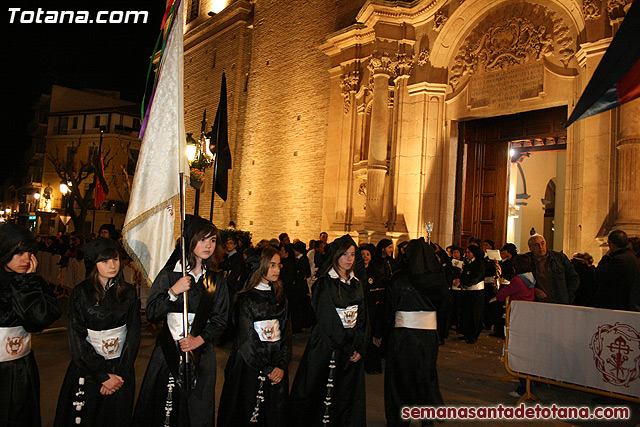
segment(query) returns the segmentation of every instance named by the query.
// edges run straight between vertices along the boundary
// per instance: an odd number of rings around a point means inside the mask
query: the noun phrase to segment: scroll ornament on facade
[[[599,1],[595,0],[583,0],[583,11],[584,17],[586,21],[593,21],[601,16]]]
[[[439,32],[441,31],[448,19],[448,18],[443,9],[439,9],[436,13],[434,17],[434,31]]]
[[[360,80],[360,75],[359,71],[353,71],[349,73],[342,76],[341,81],[341,86],[343,98],[344,106],[344,114],[348,114],[351,106],[351,93],[357,91]]]

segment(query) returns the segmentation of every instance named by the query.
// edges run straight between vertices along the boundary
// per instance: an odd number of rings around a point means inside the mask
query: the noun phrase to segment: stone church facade
[[[515,235],[524,251],[529,225],[513,226],[525,205],[554,218],[543,226],[555,233],[555,248],[568,253],[587,251],[599,258],[607,231],[620,227],[632,235],[640,235],[640,216],[634,208],[640,198],[640,100],[581,121],[565,130],[563,126],[630,6],[630,0],[444,0],[384,1],[374,0],[232,1],[217,13],[211,12],[214,1],[194,0],[186,2],[185,51],[185,114],[187,131],[198,135],[204,108],[212,124],[218,102],[221,72],[227,75],[230,144],[233,158],[228,201],[215,201],[214,222],[224,224],[231,220],[258,239],[277,236],[282,231],[308,242],[324,230],[335,236],[347,233],[373,243],[385,236],[398,240],[425,236],[425,222],[434,222],[433,240],[442,244],[463,243],[471,236],[490,238],[501,245]],[[554,153],[558,168],[543,198],[515,199],[514,189],[525,182],[524,165],[543,153]],[[211,170],[201,196],[200,213],[209,212]],[[526,172],[531,188],[537,173]]]

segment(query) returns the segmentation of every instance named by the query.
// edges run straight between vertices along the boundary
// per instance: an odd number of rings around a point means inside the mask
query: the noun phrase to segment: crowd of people
[[[366,426],[365,374],[384,374],[385,413],[389,427],[407,424],[400,416],[402,406],[443,406],[436,367],[438,351],[453,330],[468,344],[475,344],[483,330],[492,330],[492,336],[504,337],[503,303],[505,299],[594,306],[611,309],[640,311],[640,268],[638,240],[629,239],[622,230],[613,230],[608,237],[609,249],[595,268],[590,254],[575,254],[570,261],[565,254],[548,249],[543,235],[531,235],[527,253],[520,255],[515,245],[507,244],[497,251],[493,241],[470,238],[466,248],[451,245],[445,249],[422,238],[396,243],[387,239],[359,245],[347,234],[329,243],[327,232],[308,245],[283,233],[277,239],[263,240],[253,246],[245,234],[226,230],[224,236],[210,221],[188,215],[185,225],[185,260],[178,245],[153,283],[144,314],[148,322],[162,325],[134,406],[135,379],[134,368],[140,340],[140,304],[134,287],[124,281],[122,271],[124,255],[114,230],[99,230],[101,236],[67,251],[85,259],[87,278],[74,287],[69,300],[68,333],[71,360],[59,396],[54,425],[214,426],[249,425],[280,426]],[[51,286],[35,274],[38,263],[34,255],[46,241],[38,243],[26,229],[10,223],[0,227],[0,331],[3,342],[13,343],[0,360],[3,381],[0,385],[0,418],[8,420],[8,426],[40,425],[38,368],[30,348],[30,333],[41,331],[62,315]],[[215,415],[216,344],[232,342],[216,422]],[[292,334],[311,333],[289,391]],[[524,393],[522,383],[514,395]],[[183,312],[186,297],[188,313]]]

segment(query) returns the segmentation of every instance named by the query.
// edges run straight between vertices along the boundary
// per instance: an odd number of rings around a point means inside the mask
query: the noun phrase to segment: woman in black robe
[[[466,250],[467,263],[464,266],[460,277],[461,289],[461,320],[460,331],[463,335],[463,339],[470,345],[476,342],[483,328],[484,308],[484,293],[485,263],[483,250],[475,245],[469,245]]]
[[[68,338],[72,358],[63,381],[54,423],[56,427],[85,425],[93,427],[117,425],[125,427],[130,426],[135,392],[135,377],[134,364],[140,343],[140,307],[135,288],[124,281],[120,259],[119,244],[111,239],[99,237],[83,247],[84,259],[90,267],[86,279],[74,288],[69,301],[68,324]]]
[[[210,222],[196,216],[187,215],[185,223],[185,240],[187,247],[187,275],[183,277],[178,246],[155,280],[149,294],[146,310],[147,321],[154,323],[165,322],[150,359],[140,391],[134,414],[134,425],[145,427],[150,426],[213,427],[215,415],[215,396],[216,362],[214,340],[220,336],[226,327],[229,297],[223,273],[217,270],[213,261],[220,235],[218,229]],[[192,381],[183,378],[179,373],[179,362],[185,352],[189,352],[189,358],[195,366],[193,370],[197,379],[194,386]],[[183,292],[187,292],[190,332],[186,338],[182,337]]]
[[[317,321],[314,327],[298,368],[291,391],[290,404],[290,426],[317,426],[330,425],[356,427],[366,425],[366,404],[364,366],[361,358],[367,346],[367,318],[366,305],[362,285],[352,272],[356,255],[356,244],[349,235],[345,235],[332,243],[322,272],[312,289],[312,303]]]
[[[366,273],[366,279],[363,288],[367,305],[367,311],[369,314],[369,321],[372,329],[376,328],[376,326],[380,321],[379,311],[378,308],[381,304],[386,290],[383,286],[384,284],[380,271],[374,266],[372,260],[375,253],[375,246],[371,244],[365,244],[360,246],[360,252],[363,259]],[[369,374],[382,374],[382,365],[380,347],[380,342],[373,338],[368,341],[366,354],[364,357],[365,373]]]
[[[401,271],[394,275],[386,296],[384,306],[381,312],[386,327],[390,328],[388,351],[385,373],[384,391],[387,426],[409,426],[409,420],[400,419],[401,408],[405,406],[441,406],[443,402],[439,387],[436,365],[438,350],[437,313],[446,298],[448,284],[443,269],[435,254],[433,246],[429,245],[422,238],[418,240],[411,240],[407,247]],[[375,335],[382,337],[381,333],[377,331]],[[429,423],[425,420],[423,424]]]
[[[286,408],[289,384],[288,379],[288,366],[291,356],[291,334],[288,317],[288,305],[281,285],[278,280],[280,269],[280,255],[277,249],[268,246],[262,250],[260,266],[253,274],[244,289],[238,294],[234,312],[235,340],[225,370],[225,381],[220,401],[217,427],[236,426],[259,426],[280,427],[286,425]]]
[[[28,230],[15,224],[5,224],[0,227],[0,331],[2,343],[0,347],[0,422],[6,427],[37,427],[41,426],[40,403],[40,382],[38,370],[31,346],[30,333],[39,332],[43,330],[62,315],[52,288],[41,277],[36,275],[37,261],[34,254],[38,251],[37,243]]]

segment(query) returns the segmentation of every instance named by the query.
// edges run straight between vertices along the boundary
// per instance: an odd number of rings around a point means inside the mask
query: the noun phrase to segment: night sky
[[[120,91],[123,99],[140,103],[143,95],[146,76],[151,54],[160,30],[160,26],[165,6],[165,0],[107,0],[103,1],[87,0],[82,1],[56,0],[8,0],[3,2],[0,41],[3,45],[2,52],[2,108],[0,112],[0,135],[2,147],[0,154],[0,185],[8,178],[18,179],[22,169],[17,165],[24,162],[24,153],[32,141],[27,132],[27,126],[34,116],[30,106],[54,84],[76,88],[93,88]],[[14,23],[10,23],[11,15],[9,8],[19,8],[23,11],[54,10],[88,11],[93,19],[98,11],[149,11],[148,23],[112,24],[87,24],[19,23],[21,12],[16,13]]]

